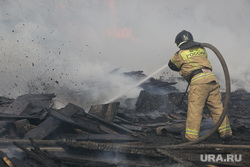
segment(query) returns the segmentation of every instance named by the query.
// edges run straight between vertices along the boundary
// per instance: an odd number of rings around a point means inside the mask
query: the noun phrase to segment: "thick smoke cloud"
[[[27,93],[56,93],[64,103],[73,102],[85,106],[104,102],[112,98],[136,82],[117,74],[109,74],[113,69],[121,67],[119,72],[137,70],[143,70],[147,75],[164,66],[177,50],[174,41],[175,35],[183,29],[191,31],[196,41],[211,43],[221,51],[227,63],[231,75],[233,90],[243,88],[249,91],[248,84],[250,80],[250,75],[248,69],[249,59],[249,47],[250,39],[248,35],[250,27],[250,2],[246,0],[219,0],[202,1],[196,0],[125,0],[43,0],[39,1],[27,0],[17,0],[13,1],[0,1],[0,49],[1,59],[0,64],[1,74],[0,96],[15,97]],[[224,80],[222,69],[216,57],[209,52],[214,71],[223,85]],[[136,97],[139,93],[139,89],[134,89],[127,94],[128,97]],[[177,74],[166,69],[164,75],[166,79]],[[179,87],[184,90],[185,88],[180,83]]]

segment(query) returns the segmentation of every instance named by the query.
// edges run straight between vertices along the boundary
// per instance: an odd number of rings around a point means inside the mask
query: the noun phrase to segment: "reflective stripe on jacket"
[[[192,48],[178,51],[170,61],[169,66],[172,70],[179,71],[180,75],[184,77],[186,81],[189,81],[192,71],[199,69],[207,68],[212,70],[212,67],[209,60],[206,58],[208,57],[205,49],[200,47],[194,47]],[[212,81],[214,81],[218,82],[216,77],[215,74],[210,71],[211,72],[200,73],[194,76],[192,79],[190,84],[208,83]]]

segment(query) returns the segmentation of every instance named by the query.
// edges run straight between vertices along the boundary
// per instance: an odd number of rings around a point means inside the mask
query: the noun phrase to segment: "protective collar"
[[[185,43],[184,43],[179,47],[181,51],[182,50],[188,49],[194,46],[200,46],[200,43],[198,42],[193,41],[189,41]]]

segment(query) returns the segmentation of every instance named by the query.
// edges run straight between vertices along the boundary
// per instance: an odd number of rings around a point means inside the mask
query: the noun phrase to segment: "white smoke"
[[[0,1],[0,51],[1,56],[0,65],[1,71],[0,75],[1,79],[0,95],[14,97],[27,93],[56,93],[65,102],[76,102],[84,106],[107,101],[117,95],[135,82],[119,75],[111,75],[109,72],[118,67],[122,67],[122,71],[142,70],[147,74],[152,73],[167,63],[177,50],[174,40],[176,34],[185,28],[192,33],[196,41],[209,43],[217,47],[224,57],[228,65],[233,85],[233,90],[242,88],[250,90],[247,84],[250,80],[250,75],[247,68],[250,61],[248,56],[250,39],[248,35],[250,27],[250,2],[246,0],[225,0],[217,1],[179,0],[175,1],[169,0],[67,0],[60,1],[50,0],[34,1],[30,0],[17,0],[13,1]],[[216,57],[211,52],[209,56],[215,72],[223,85],[224,80],[222,69]],[[139,90],[135,89],[126,95],[130,97],[135,97],[139,94]],[[179,76],[166,68],[166,78],[170,75]]]

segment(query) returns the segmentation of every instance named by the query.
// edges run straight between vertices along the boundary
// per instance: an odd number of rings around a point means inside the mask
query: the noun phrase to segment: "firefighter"
[[[175,39],[175,43],[180,50],[176,52],[174,56],[170,60],[168,64],[169,68],[174,71],[178,71],[181,76],[188,82],[190,86],[188,96],[188,108],[186,124],[185,138],[189,141],[195,140],[199,137],[200,127],[202,116],[204,106],[206,105],[211,114],[214,124],[216,124],[222,113],[223,109],[223,105],[221,99],[221,93],[220,93],[218,81],[215,75],[212,71],[212,67],[209,60],[207,58],[208,56],[205,48],[200,47],[200,43],[194,41],[191,33],[185,30],[178,33]],[[232,132],[228,118],[227,115],[218,129],[220,137],[224,140],[232,138]]]

